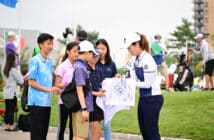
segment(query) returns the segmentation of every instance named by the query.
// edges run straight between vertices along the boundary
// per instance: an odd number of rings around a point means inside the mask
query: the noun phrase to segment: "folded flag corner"
[[[11,8],[15,8],[16,7],[16,3],[19,1],[16,0],[0,0],[0,3],[6,6]]]

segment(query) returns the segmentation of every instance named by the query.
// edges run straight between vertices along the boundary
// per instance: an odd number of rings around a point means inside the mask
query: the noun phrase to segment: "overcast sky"
[[[44,32],[48,32],[58,37],[62,38],[62,33],[66,27],[70,26],[71,27],[76,24],[80,24],[84,28],[89,31],[95,30],[100,32],[100,37],[107,39],[111,47],[118,48],[111,51],[114,53],[117,52],[120,47],[122,39],[122,35],[126,32],[138,32],[146,34],[150,40],[155,33],[161,34],[164,38],[169,37],[169,33],[174,31],[175,27],[181,24],[181,18],[183,17],[192,20],[192,0],[19,0],[15,9],[6,7],[0,4],[0,27],[15,28],[22,27],[20,28],[38,30]]]

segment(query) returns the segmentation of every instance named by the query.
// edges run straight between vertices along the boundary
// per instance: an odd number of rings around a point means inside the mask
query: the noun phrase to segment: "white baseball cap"
[[[16,36],[16,35],[13,31],[9,31],[8,34],[8,36]]]
[[[82,41],[81,41],[79,45],[80,49],[79,52],[85,52],[92,51],[95,55],[99,55],[95,49],[93,44],[90,42],[86,40]]]
[[[131,33],[126,33],[123,39],[124,48],[128,48],[131,44],[135,42],[140,41],[141,38],[139,34],[133,32]]]
[[[198,38],[203,39],[204,37],[204,35],[202,33],[198,33],[194,38],[196,39],[200,39]]]

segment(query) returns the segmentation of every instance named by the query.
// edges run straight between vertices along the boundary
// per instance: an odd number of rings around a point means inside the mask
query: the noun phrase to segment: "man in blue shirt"
[[[31,140],[46,140],[46,138],[48,130],[50,115],[52,100],[52,93],[58,94],[60,91],[60,89],[56,87],[52,87],[53,83],[53,69],[52,62],[47,58],[53,47],[53,36],[49,34],[45,33],[43,33],[39,36],[37,41],[41,49],[40,53],[35,56],[30,60],[29,65],[29,76],[28,74],[29,79],[28,84],[29,84],[28,99],[28,104],[30,108],[30,122]]]

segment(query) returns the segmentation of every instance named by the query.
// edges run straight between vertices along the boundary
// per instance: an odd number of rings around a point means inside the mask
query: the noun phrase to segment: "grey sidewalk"
[[[20,131],[16,132],[8,132],[4,131],[2,126],[0,126],[0,140],[30,140],[30,136],[29,132],[24,132]],[[117,133],[113,133],[113,140],[142,140],[141,136],[139,135],[127,134]],[[56,140],[56,136],[57,128],[55,127],[50,127],[49,130],[47,140]],[[160,138],[163,140],[185,140],[187,139],[170,138]],[[65,139],[66,140],[68,140],[68,130],[66,130]],[[103,140],[103,138],[100,139]]]

